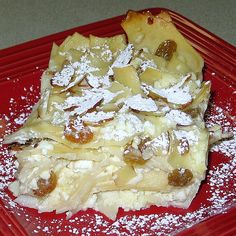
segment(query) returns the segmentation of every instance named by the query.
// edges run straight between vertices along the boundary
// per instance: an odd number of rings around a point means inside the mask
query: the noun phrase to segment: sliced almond
[[[164,132],[159,136],[150,141],[146,142],[142,150],[142,155],[144,160],[147,160],[157,156],[164,156],[168,154],[170,146],[170,141],[169,132]]]
[[[100,104],[101,106],[102,101],[103,103],[103,98],[97,98],[99,99],[92,101],[94,102],[90,104],[90,108],[88,107],[87,111],[84,111],[84,113],[81,113],[81,115],[85,113],[88,112],[92,112],[96,111],[96,106],[97,108]]]
[[[98,111],[100,112],[95,112],[87,113],[81,118],[86,125],[95,126],[99,126],[105,123],[114,119],[115,113],[116,112],[108,112]]]
[[[20,151],[26,147],[30,146],[34,147],[34,148],[38,146],[39,142],[43,139],[37,138],[33,138],[35,139],[30,139],[25,142],[25,144],[21,144],[16,142],[12,143],[8,146],[9,149],[13,151]]]
[[[72,106],[68,108],[63,109],[65,110],[63,111],[72,111],[79,106]]]
[[[78,94],[78,92],[80,92],[82,87],[84,89],[88,88],[92,88],[91,87],[87,82],[85,79],[85,75],[84,77],[80,77],[82,78],[77,80],[78,81],[74,80],[74,82],[72,86],[68,86],[68,88],[64,89],[63,92],[68,91],[74,94]]]
[[[99,77],[94,76],[90,74],[88,75],[86,75],[85,79],[88,85],[92,88],[97,88],[101,87],[101,84],[98,78]]]
[[[186,82],[191,78],[191,74],[187,74],[187,75],[183,77],[181,81],[174,85],[168,88],[159,89],[145,84],[142,85],[142,88],[147,95],[148,96],[153,98],[154,99],[160,99],[160,98],[168,102],[169,103],[176,104],[182,106],[192,101],[192,97],[190,93],[189,92],[188,87],[186,87]]]
[[[118,68],[126,66],[131,60],[133,56],[133,54],[134,48],[132,44],[128,44],[126,48],[119,54],[111,66],[108,72],[108,76],[112,76],[114,75],[113,68]]]
[[[83,115],[87,113],[87,112],[91,112],[96,110],[96,107],[100,105],[102,103],[103,99],[103,97],[98,95],[97,96],[81,97],[71,97],[66,100],[66,104],[64,110],[72,110],[71,115],[76,115],[74,114]]]
[[[142,154],[140,151],[140,150],[135,148],[130,145],[129,145],[125,148],[123,156],[124,160],[127,164],[131,164],[131,165],[135,164],[139,164],[142,165],[147,161],[143,159]]]
[[[74,90],[72,89],[76,86],[79,85],[84,81],[85,77],[84,75],[80,75],[78,76],[73,76],[73,80],[65,87],[67,88],[65,88],[60,92],[65,92],[69,90],[70,89]]]
[[[130,108],[135,111],[153,112],[154,112],[158,110],[158,109],[155,102],[150,98],[144,98],[139,94],[128,98],[125,102],[126,105]]]
[[[51,79],[51,85],[54,86],[60,87],[64,87],[68,86],[73,76],[75,71],[74,72],[74,68],[70,65],[66,65],[61,71],[56,73]]]
[[[228,139],[233,137],[234,136],[233,132],[228,132],[224,133],[223,134],[222,127],[218,125],[215,125],[207,129],[210,131],[209,140],[209,145],[212,145],[224,139]]]
[[[107,103],[109,104],[105,104],[100,107],[97,108],[98,111],[109,112],[113,112],[111,111],[117,112],[121,109],[120,108],[117,104],[113,103]]]
[[[176,109],[172,109],[174,110],[171,110],[167,113],[165,117],[171,121],[175,123],[180,126],[188,126],[193,124],[193,120],[192,120],[191,116],[182,111]]]
[[[142,152],[145,148],[147,146],[145,146],[147,142],[150,142],[151,140],[151,138],[149,137],[143,137],[145,138],[141,138],[139,144],[138,145],[138,149]]]
[[[160,117],[165,115],[167,113],[159,111],[154,112],[150,111],[152,112],[144,111],[137,111],[133,110],[134,112],[138,112],[140,115],[149,116]]]
[[[203,82],[203,84],[200,90],[193,100],[191,100],[193,101],[184,107],[183,108],[184,111],[187,111],[191,109],[195,109],[201,102],[208,99],[210,95],[210,92],[211,84],[208,80],[207,82]]]
[[[147,93],[148,92],[147,96],[153,99],[162,99],[167,102],[167,98],[162,94],[158,92],[158,91],[153,88],[149,86],[146,88]]]

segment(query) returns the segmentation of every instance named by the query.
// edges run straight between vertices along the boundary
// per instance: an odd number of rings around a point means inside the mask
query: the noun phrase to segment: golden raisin
[[[51,170],[49,179],[47,179],[39,178],[37,182],[38,189],[34,190],[33,191],[34,195],[40,197],[42,197],[52,192],[55,188],[57,184],[57,178],[56,174],[52,171]]]
[[[80,131],[74,131],[70,133],[66,132],[64,134],[66,139],[74,143],[78,143],[83,144],[90,142],[93,138],[93,133],[89,127],[87,126],[83,126]]]
[[[124,161],[128,164],[132,164],[131,165],[135,164],[139,164],[141,165],[145,163],[147,161],[142,158],[142,154],[139,149],[135,149],[135,148],[131,146],[127,146],[125,150],[123,156]]]
[[[188,169],[180,168],[176,169],[174,169],[170,174],[169,172],[168,179],[168,184],[174,186],[184,186],[186,185],[192,180],[193,176],[192,172]]]
[[[69,125],[69,126],[65,128],[64,133],[65,138],[70,141],[74,143],[84,144],[90,142],[93,138],[93,133],[89,127],[86,124],[82,123],[81,124],[77,130],[75,127],[75,125],[73,120],[72,120]]]
[[[163,41],[159,46],[158,49],[157,49],[155,54],[160,57],[164,58],[166,61],[170,61],[173,55],[177,48],[177,45],[175,41],[171,40],[167,40]]]

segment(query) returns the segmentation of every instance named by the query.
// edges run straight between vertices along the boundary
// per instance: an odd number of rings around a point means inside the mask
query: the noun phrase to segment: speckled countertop
[[[130,9],[136,10],[148,8],[159,7],[170,9],[175,11],[181,14],[210,31],[231,44],[236,45],[236,36],[235,32],[236,26],[236,0],[208,0],[210,1],[202,0],[193,1],[189,0],[131,0],[127,1],[123,0],[49,0],[0,0],[0,49],[5,48],[47,35],[75,27],[126,13]]]

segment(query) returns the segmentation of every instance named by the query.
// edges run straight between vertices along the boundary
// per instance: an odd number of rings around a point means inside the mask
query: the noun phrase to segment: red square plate
[[[231,235],[236,234],[236,148],[235,134],[236,130],[235,118],[236,112],[236,48],[180,15],[166,9],[155,8],[148,10],[155,14],[163,10],[169,11],[175,25],[205,59],[204,80],[212,81],[212,95],[211,104],[206,115],[207,125],[221,124],[225,131],[234,132],[234,139],[225,141],[221,144],[215,147],[209,156],[209,169],[206,180],[202,185],[197,196],[188,209],[167,208],[154,206],[144,210],[126,212],[120,208],[116,221],[112,221],[100,213],[93,210],[81,211],[67,221],[64,214],[45,213],[41,214],[35,210],[22,207],[14,203],[12,194],[7,190],[7,185],[13,180],[13,176],[16,170],[14,166],[14,157],[10,156],[6,147],[1,144],[0,167],[0,234],[5,235],[78,235],[168,235],[172,234],[187,235]],[[0,123],[0,137],[2,142],[3,132],[11,132],[20,127],[39,98],[40,87],[40,77],[48,62],[51,48],[53,42],[61,43],[65,37],[76,31],[85,35],[93,34],[99,36],[110,36],[122,33],[120,23],[124,15],[69,30],[6,49],[0,51],[0,98],[1,106],[0,115],[2,119]]]

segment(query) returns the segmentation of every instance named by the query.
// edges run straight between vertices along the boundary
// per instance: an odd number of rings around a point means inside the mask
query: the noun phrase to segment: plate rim
[[[235,78],[236,70],[236,47],[212,33],[206,29],[195,23],[191,20],[180,14],[175,11],[165,8],[148,8],[146,9],[138,10],[139,12],[148,11],[154,14],[158,13],[162,11],[168,11],[172,17],[174,23],[178,29],[187,24],[188,27],[185,33],[193,26],[194,32],[200,34],[205,33],[201,36],[203,36],[203,40],[207,40],[207,46],[215,43],[217,48],[220,46],[219,51],[226,50],[224,54],[230,58],[234,58],[231,62],[227,60],[227,65],[216,63],[214,58],[213,62],[212,67],[217,66],[222,69],[218,72],[228,76],[230,80],[236,81],[236,76]],[[0,72],[3,65],[7,62],[14,62],[14,56],[20,56],[33,47],[41,47],[46,45],[45,50],[52,46],[52,41],[59,41],[63,39],[67,36],[77,31],[82,33],[85,32],[87,33],[96,26],[96,27],[101,26],[103,27],[111,22],[115,24],[125,18],[125,14],[113,17],[72,28],[67,30],[45,36],[3,49],[0,49]],[[6,209],[5,208],[2,201],[0,199],[0,207],[3,211],[3,214],[0,214],[0,220],[7,222],[7,224],[11,224],[11,227],[8,227],[10,232],[16,235],[28,235],[22,225],[16,220],[15,216]],[[229,209],[229,212],[223,213],[212,216],[205,220],[195,225],[190,228],[180,232],[179,235],[184,236],[191,232],[191,230],[195,229],[194,227],[198,228],[199,224],[210,225],[216,219],[223,221],[226,215],[232,216],[236,216],[236,207],[234,207]],[[0,82],[6,81],[7,77],[1,78],[1,72],[0,74]],[[217,57],[222,61],[224,59],[221,55]],[[50,51],[43,56],[49,57]],[[215,54],[212,54],[208,60],[210,61]],[[19,76],[21,74],[16,72],[15,76]],[[197,233],[197,228],[193,233]],[[3,231],[0,227],[0,233]],[[5,69],[8,74],[9,70]],[[32,74],[32,71],[27,72]]]

